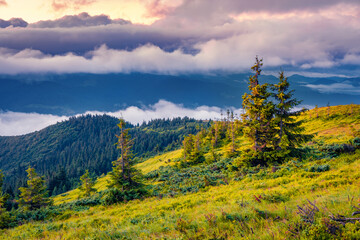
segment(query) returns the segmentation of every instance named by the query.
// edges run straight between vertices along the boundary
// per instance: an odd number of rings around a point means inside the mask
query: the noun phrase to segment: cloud
[[[327,94],[334,93],[346,94],[355,95],[360,95],[360,86],[355,86],[347,82],[342,82],[344,83],[335,83],[327,85],[323,84],[310,84],[304,85],[307,87],[317,91],[321,93],[329,93]]]
[[[182,2],[181,0],[152,0],[150,1],[145,2],[145,6],[147,10],[146,18],[147,17],[164,17],[168,15],[183,3]]]
[[[213,71],[230,71],[241,72],[249,69],[255,54],[265,58],[265,68],[274,68],[285,67],[291,71],[315,71],[348,75],[351,70],[355,75],[360,73],[360,46],[357,41],[360,37],[360,5],[354,1],[318,1],[307,5],[293,1],[278,1],[287,6],[283,8],[281,4],[272,2],[276,7],[273,12],[262,15],[265,8],[261,5],[257,13],[251,12],[256,6],[252,3],[241,8],[243,1],[202,1],[197,1],[187,1],[167,12],[163,19],[149,26],[130,24],[105,24],[116,21],[102,15],[91,17],[85,13],[55,20],[36,23],[26,28],[8,28],[0,30],[0,41],[3,48],[21,51],[28,49],[40,51],[45,56],[39,57],[15,57],[10,54],[0,55],[0,73],[41,72],[56,72],[60,73],[87,72],[95,73],[126,72],[187,73]],[[157,6],[168,6],[167,2],[149,1]],[[248,13],[247,17],[237,15]],[[204,22],[200,16],[204,14]],[[263,5],[268,6],[266,0]],[[285,15],[281,11],[288,11]],[[186,18],[187,14],[193,17]]]
[[[201,106],[194,109],[186,108],[181,104],[177,104],[164,100],[159,100],[156,104],[141,108],[133,106],[127,108],[116,112],[109,112],[89,111],[84,114],[100,115],[104,114],[112,116],[119,118],[122,117],[126,120],[134,124],[140,123],[154,119],[163,118],[187,117],[206,120],[207,119],[220,119],[222,110],[218,107]],[[239,114],[241,110],[239,109],[234,109],[235,113]]]
[[[0,112],[0,136],[8,136],[19,135],[29,133],[35,131],[40,130],[50,125],[60,121],[66,120],[69,118],[65,116],[59,116],[47,114],[29,113],[25,113],[6,111],[8,112]]]
[[[53,10],[58,11],[60,11],[65,10],[70,8],[71,9],[77,10],[81,8],[83,6],[87,6],[92,4],[97,1],[95,0],[53,0],[52,2],[52,6]]]
[[[77,54],[83,54],[103,44],[115,49],[122,49],[131,50],[150,43],[160,47],[165,50],[174,50],[180,48],[187,48],[197,42],[209,38],[205,34],[201,37],[201,33],[182,31],[171,29],[164,29],[155,27],[127,24],[123,25],[119,24],[109,24],[100,26],[64,28],[32,28],[16,29],[16,32],[12,29],[3,29],[0,33],[0,37],[1,47],[19,50],[29,48],[39,50],[47,54],[64,54],[68,52],[73,52]]]
[[[11,18],[11,19],[7,21],[2,19],[0,19],[0,28],[6,28],[11,26],[14,27],[20,27],[24,28],[28,26],[28,23],[22,19],[20,18]]]
[[[0,7],[3,6],[7,6],[7,2],[4,0],[0,0]]]
[[[98,26],[112,24],[130,24],[131,22],[121,19],[117,19],[113,20],[108,17],[110,16],[104,15],[90,16],[88,13],[84,12],[77,15],[68,15],[58,19],[54,20],[40,21],[29,25],[29,27],[38,28],[66,28],[81,27]]]
[[[17,52],[13,52],[6,49],[2,49],[3,54],[0,57],[0,72],[4,74],[35,73],[114,73],[118,72],[127,73],[135,72],[150,73],[159,73],[172,74],[217,71],[243,71],[249,69],[249,63],[254,56],[253,52],[246,51],[245,46],[234,46],[234,41],[218,42],[211,41],[198,46],[201,50],[199,54],[193,55],[187,54],[179,50],[171,52],[166,52],[154,45],[145,45],[130,51],[110,49],[104,45],[97,49],[88,53],[84,56],[75,55],[71,53],[53,56],[44,54],[36,50],[27,49]],[[280,58],[269,56],[267,59],[267,66],[276,66],[287,63]],[[243,51],[241,55],[232,54],[238,51]]]
[[[198,119],[221,119],[221,109],[217,107],[201,106],[194,109],[187,108],[180,104],[177,104],[163,100],[159,100],[156,104],[140,108],[134,106],[128,107],[125,109],[113,112],[89,111],[83,114],[101,115],[105,114],[119,118],[122,117],[126,120],[134,124],[141,123],[144,121],[148,121],[152,119],[162,118],[187,117]],[[20,135],[43,129],[48,126],[68,119],[68,116],[59,116],[47,114],[9,112],[0,112],[0,135],[5,136]],[[240,113],[241,109],[233,109],[236,114]]]
[[[191,24],[194,26],[206,25],[210,24],[219,26],[233,22],[232,16],[241,14],[270,13],[270,15],[281,13],[317,12],[320,10],[346,4],[351,7],[360,5],[359,0],[316,0],[318,1],[308,0],[299,1],[293,0],[255,0],[251,1],[245,0],[224,0],[220,1],[216,0],[199,0],[195,1],[191,0],[184,0],[182,4],[172,11],[164,18],[158,22],[158,24],[165,25],[178,25],[185,26]]]
[[[261,55],[264,59],[264,64],[267,69],[278,69],[282,66],[288,67],[291,72],[293,68],[310,70],[315,69],[326,69],[330,75],[330,69],[334,71],[348,65],[347,64],[350,55],[354,60],[357,55],[360,59],[360,47],[358,43],[360,32],[348,32],[341,34],[340,28],[336,35],[349,34],[346,47],[338,45],[339,37],[334,35],[331,30],[326,34],[320,34],[316,37],[316,32],[312,33],[313,39],[308,39],[299,28],[305,28],[295,23],[294,28],[284,25],[288,31],[274,34],[270,23],[264,24],[262,31],[251,31],[228,37],[203,41],[195,44],[191,47],[196,50],[196,54],[190,54],[185,50],[178,48],[172,51],[167,51],[153,44],[142,45],[136,48],[127,50],[109,48],[106,44],[84,54],[71,53],[51,55],[40,51],[27,49],[20,51],[12,51],[4,49],[0,52],[0,73],[8,74],[29,73],[126,73],[135,72],[168,74],[191,73],[203,73],[215,71],[242,72],[249,70],[255,55]],[[350,54],[335,57],[339,48]],[[325,35],[333,35],[328,38],[322,39]],[[132,26],[121,26],[132,30]],[[119,29],[116,25],[108,29]],[[87,33],[80,30],[79,35]],[[40,34],[43,29],[39,29]]]

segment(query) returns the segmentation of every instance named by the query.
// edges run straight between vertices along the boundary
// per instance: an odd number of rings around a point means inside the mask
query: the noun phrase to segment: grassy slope
[[[147,160],[143,162],[136,165],[137,168],[141,170],[143,174],[145,174],[149,172],[157,169],[161,166],[172,165],[174,164],[173,160],[181,157],[182,151],[183,150],[177,150],[166,153],[150,158]],[[65,193],[54,197],[54,203],[55,205],[60,204],[66,202],[72,201],[77,199],[80,193],[80,189],[75,189]],[[107,176],[98,178],[94,187],[97,191],[101,191],[106,189],[108,184],[109,178],[108,174]]]
[[[315,201],[320,210],[319,216],[327,216],[331,213],[350,216],[352,211],[351,206],[360,203],[360,150],[354,154],[341,156],[331,160],[326,159],[297,164],[290,162],[281,166],[281,169],[274,173],[269,169],[245,178],[240,181],[221,186],[211,187],[197,193],[171,198],[149,198],[141,201],[137,200],[108,207],[97,206],[81,212],[70,212],[51,222],[40,222],[28,223],[17,228],[4,231],[1,237],[5,239],[10,238],[29,239],[34,238],[63,239],[166,239],[201,239],[208,238],[219,239],[223,238],[236,239],[244,238],[249,239],[283,239],[289,237],[290,231],[296,228],[300,216],[296,214],[298,205],[306,204],[308,200]],[[299,118],[305,119],[306,131],[310,133],[318,133],[317,140],[323,140],[328,143],[335,142],[345,142],[352,138],[350,125],[360,129],[360,106],[353,107],[353,116],[347,116],[343,113],[352,112],[349,106],[332,107],[328,118],[326,108],[319,109],[319,118],[315,118],[316,110],[311,111],[311,120],[308,112]],[[137,166],[146,172],[167,164],[164,160],[178,158],[181,154],[181,150],[173,152],[150,159]],[[315,164],[321,165],[326,163],[330,165],[330,171],[319,173],[306,172],[306,169]],[[77,198],[77,190],[69,192],[67,196],[54,198],[56,203]],[[106,177],[98,180],[96,187],[103,190],[106,183]],[[254,195],[267,199],[260,202],[256,201]]]

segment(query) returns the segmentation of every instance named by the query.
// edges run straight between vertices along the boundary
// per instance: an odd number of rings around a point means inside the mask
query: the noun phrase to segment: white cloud
[[[200,106],[194,109],[187,108],[182,105],[163,100],[160,100],[153,105],[147,106],[141,108],[133,106],[128,107],[125,109],[114,112],[90,111],[83,114],[101,115],[105,114],[119,118],[122,117],[126,120],[134,124],[140,123],[154,119],[162,118],[187,117],[198,119],[221,119],[221,109],[217,107],[204,106]],[[64,116],[59,116],[47,114],[10,112],[0,112],[0,135],[3,136],[19,135],[28,133],[39,130],[60,121],[66,120],[70,117]],[[241,110],[232,108],[235,114],[239,114]]]
[[[321,93],[340,93],[354,95],[360,95],[360,87],[353,86],[352,84],[345,82],[341,83],[335,83],[327,85],[323,84],[306,84],[305,86],[318,91]]]
[[[65,116],[59,116],[47,114],[32,113],[28,113],[14,112],[8,111],[6,112],[0,112],[0,135],[2,136],[19,135],[28,133],[40,130],[50,125],[60,121],[66,120],[69,118]]]

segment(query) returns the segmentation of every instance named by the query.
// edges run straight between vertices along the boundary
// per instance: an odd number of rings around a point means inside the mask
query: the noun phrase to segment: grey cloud
[[[68,15],[58,19],[54,20],[40,21],[29,25],[29,27],[38,28],[66,28],[81,27],[98,26],[112,24],[129,24],[132,22],[125,20],[121,19],[117,19],[113,20],[108,17],[110,16],[104,15],[90,16],[88,13],[84,12],[77,15]]]
[[[14,27],[20,27],[24,28],[28,26],[28,23],[22,19],[20,18],[11,18],[10,20],[6,20],[0,19],[0,28],[6,28],[11,26]]]
[[[172,51],[179,48],[190,48],[195,43],[209,39],[209,35],[201,32],[189,32],[185,30],[181,31],[174,29],[164,29],[156,27],[148,26],[125,24],[126,25],[114,24],[100,26],[67,28],[26,28],[13,31],[10,29],[3,29],[0,33],[0,47],[18,50],[29,48],[39,50],[47,54],[64,54],[68,52],[73,52],[77,54],[83,54],[105,43],[109,48],[132,50],[140,46],[145,45],[150,43],[154,45],[158,46],[167,51]],[[211,36],[215,37],[216,33]]]
[[[47,22],[54,27],[41,28],[31,27],[14,29],[8,28],[0,30],[0,62],[0,72],[14,74],[20,72],[90,72],[94,73],[121,72],[152,72],[169,73],[224,70],[237,72],[249,69],[252,60],[255,55],[263,56],[266,61],[265,66],[276,68],[280,66],[292,66],[291,71],[309,71],[313,69],[326,69],[330,73],[350,64],[355,64],[355,70],[359,72],[360,47],[358,43],[360,36],[359,26],[360,19],[352,16],[338,17],[315,14],[303,18],[295,16],[287,18],[273,18],[238,21],[233,19],[226,24],[214,26],[211,18],[200,27],[193,24],[183,25],[181,15],[177,20],[178,24],[169,24],[177,13],[188,4],[199,4],[198,8],[204,5],[204,1],[186,1],[184,5],[178,8],[163,20],[149,26],[133,24],[119,24],[97,25],[98,20],[94,20],[96,26],[67,28],[60,22],[76,22],[81,16],[74,16],[69,20],[60,19]],[[228,21],[225,12],[230,13],[229,6],[233,1],[209,2],[204,11],[210,8],[209,14],[217,14],[224,16],[223,21]],[[186,12],[194,17],[201,15],[194,6],[193,12]],[[333,13],[338,13],[338,9],[334,6]],[[12,48],[16,53],[6,53]],[[339,1],[329,1],[329,4],[335,4]],[[88,17],[90,22],[96,17]],[[217,15],[213,19],[218,20]]]
[[[344,22],[314,17],[301,22],[296,19],[278,20],[261,20],[242,22],[235,22],[223,27],[214,29],[205,27],[199,30],[163,28],[155,26],[125,25],[112,25],[69,29],[65,28],[43,29],[28,28],[11,31],[7,29],[0,31],[0,42],[5,42],[3,33],[8,32],[12,37],[11,44],[26,38],[26,43],[38,43],[43,50],[47,46],[49,51],[36,51],[37,46],[25,47],[33,50],[9,52],[8,47],[0,51],[0,72],[14,74],[21,72],[52,72],[65,73],[84,72],[99,73],[122,72],[152,72],[176,74],[183,72],[229,71],[239,72],[248,70],[255,55],[264,56],[266,68],[277,68],[281,66],[293,66],[292,72],[299,68],[308,71],[315,68],[324,69],[329,73],[334,72],[352,62],[358,63],[357,59],[360,59],[360,47],[358,43],[360,32],[353,26],[344,27]],[[184,46],[195,49],[196,54],[190,54],[183,50]],[[61,54],[49,55],[58,44],[60,48]],[[102,41],[107,45],[93,50],[95,45],[101,46]],[[65,47],[69,47],[67,52],[73,52],[64,54]],[[61,45],[68,39],[67,45]]]

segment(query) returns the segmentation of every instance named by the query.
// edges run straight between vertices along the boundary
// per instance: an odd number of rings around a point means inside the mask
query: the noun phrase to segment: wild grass
[[[302,228],[314,231],[314,226],[322,226],[320,221],[329,215],[337,215],[350,216],[354,210],[353,206],[360,204],[360,150],[352,154],[345,154],[329,161],[321,159],[316,161],[294,164],[290,162],[283,165],[275,172],[270,168],[261,170],[256,173],[246,175],[241,181],[233,181],[226,185],[215,186],[193,194],[182,195],[175,197],[156,198],[156,197],[122,203],[108,207],[96,206],[80,212],[70,211],[49,221],[28,223],[14,229],[2,231],[1,239],[37,239],[41,238],[52,239],[219,239],[287,239],[291,234],[301,238],[308,238],[306,231],[298,229],[304,222],[301,215],[297,214],[299,206],[308,205],[308,201],[314,203],[319,209],[315,216],[313,225],[303,225]],[[315,164],[320,165],[325,163],[329,165],[329,170],[318,172],[309,172],[307,169]],[[346,231],[354,232],[355,236],[359,236],[360,229],[351,230],[353,225],[347,224],[344,228],[343,233],[350,234]]]

